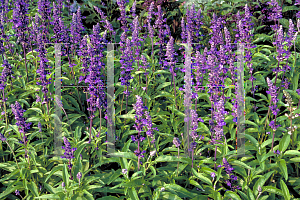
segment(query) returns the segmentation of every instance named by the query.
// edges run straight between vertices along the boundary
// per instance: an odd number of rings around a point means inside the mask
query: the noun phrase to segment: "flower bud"
[[[261,193],[262,191],[262,190],[261,186],[258,186],[258,192]]]

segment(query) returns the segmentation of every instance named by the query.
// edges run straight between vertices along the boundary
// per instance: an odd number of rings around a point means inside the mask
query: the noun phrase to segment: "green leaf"
[[[258,146],[258,141],[253,137],[247,134],[245,134],[245,136],[249,141],[250,139],[250,141],[256,148],[257,150]]]
[[[214,191],[213,196],[215,200],[222,200],[222,198],[220,192],[216,191]],[[205,196],[204,196],[200,199],[204,199],[203,200],[205,199],[206,200]],[[197,198],[197,200],[198,200],[201,198]],[[199,197],[198,195],[197,197]],[[196,198],[194,199],[196,200]]]
[[[37,122],[41,121],[41,117],[31,117],[27,119],[26,122]]]
[[[136,114],[126,114],[117,116],[119,118],[131,119],[134,120],[135,118],[134,119],[135,115]]]
[[[237,160],[234,160],[229,163],[232,165],[237,165],[248,169],[253,170],[253,168],[247,165],[241,161]]]
[[[121,174],[121,169],[116,170],[118,171],[111,172],[113,173],[110,177],[108,182],[106,184],[108,185],[117,179]]]
[[[20,133],[18,129],[18,126],[14,125],[10,125],[9,123],[9,125],[15,132],[15,134],[16,132],[19,137]]]
[[[159,85],[156,90],[158,91],[163,88],[168,86],[171,85],[171,82],[166,82],[164,83]]]
[[[69,185],[69,176],[67,166],[68,165],[64,164],[62,173],[63,175],[63,180],[65,184],[66,189]]]
[[[137,157],[134,153],[130,152],[118,152],[110,154],[112,157],[122,157],[133,160],[137,160]]]
[[[182,187],[176,184],[166,184],[164,187],[169,190],[175,192],[180,196],[183,197],[187,197],[192,198],[196,196],[197,194],[189,192],[189,191]]]
[[[46,183],[43,183],[44,188],[49,192],[53,194],[55,194],[57,189],[52,187],[52,186]]]
[[[34,198],[36,199],[60,199],[59,195],[57,194],[46,194],[48,195],[44,195],[37,197]]]
[[[83,190],[83,192],[87,195],[84,197],[88,200],[94,200],[93,195],[89,192],[87,190]]]
[[[282,12],[285,12],[293,10],[298,10],[298,8],[297,7],[293,5],[294,6],[287,6],[283,7]]]
[[[153,174],[153,177],[151,178],[155,178],[156,176],[156,169],[152,166],[149,167]]]
[[[84,143],[79,146],[75,152],[74,156],[76,159],[77,160],[78,160],[80,155],[82,151],[85,147],[87,143],[84,142]]]
[[[28,185],[27,185],[29,190],[33,193],[35,197],[38,197],[39,196],[38,191],[38,189],[36,185],[32,180]]]
[[[279,20],[279,21],[282,25],[284,28],[289,28],[289,20],[285,19],[286,18],[282,18],[280,19]]]
[[[286,162],[284,159],[280,159],[279,164],[278,162],[279,166],[280,170],[281,168],[282,174],[283,174],[286,181],[287,181],[288,177],[287,167]]]
[[[222,172],[222,168],[221,167],[219,168],[218,169],[216,176],[216,182],[222,177],[221,172]]]
[[[154,162],[156,163],[159,162],[180,162],[188,164],[191,164],[191,159],[189,158],[178,158],[175,156],[171,156],[163,155],[158,157],[157,157]]]
[[[256,195],[257,197],[258,193],[258,186],[259,186],[263,187],[265,183],[274,172],[274,171],[275,170],[271,171],[266,174],[258,179],[255,184],[253,188],[253,192],[255,196]]]
[[[77,119],[85,115],[79,114],[69,114],[73,116],[70,116],[70,124],[69,125],[73,124]]]
[[[274,156],[274,152],[271,151],[267,153],[268,154],[263,155],[259,161],[261,164],[263,162],[268,158],[272,156]]]
[[[174,200],[182,200],[182,198],[181,198],[176,195],[169,192],[164,192],[163,194],[163,198],[161,199]],[[160,193],[159,190],[158,193]]]
[[[157,71],[153,73],[153,75],[160,74],[165,74],[163,73],[172,74],[168,71],[164,70],[157,70]]]
[[[237,191],[244,200],[249,200],[249,199],[246,194],[238,190],[239,191]],[[219,192],[218,191],[218,193],[219,193]]]
[[[21,102],[25,104],[29,107],[30,107],[29,103],[27,101],[23,99],[19,99],[19,102]]]
[[[159,95],[155,96],[154,99],[160,97],[169,97],[173,99],[175,99],[175,96],[174,95],[164,91],[161,91]]]
[[[135,179],[133,180],[132,180],[128,182],[125,183],[121,183],[120,186],[122,186],[132,188],[132,187],[135,188],[140,186],[144,184],[145,184],[145,180],[139,179]],[[120,172],[119,174],[121,174]]]
[[[27,110],[32,110],[37,112],[41,114],[42,115],[43,114],[41,109],[37,108],[30,108]]]
[[[36,92],[35,90],[30,90],[30,91],[22,93],[19,95],[19,98],[22,98],[28,95]]]
[[[292,158],[288,161],[296,162],[300,162],[300,157],[296,157],[298,158]]]
[[[283,194],[283,195],[285,199],[286,200],[290,200],[291,198],[289,191],[284,181],[282,180],[280,180],[280,184]]]
[[[300,113],[300,109],[297,109],[292,112],[294,114]]]
[[[190,184],[195,186],[202,190],[204,190],[202,186],[196,181],[194,180],[190,180],[189,184],[190,182]]]
[[[298,72],[295,72],[293,78],[292,83],[293,81],[293,89],[295,92],[297,88],[298,89],[299,74]]]
[[[139,200],[137,193],[135,189],[136,188],[131,187],[133,188],[128,189],[129,197],[130,195],[131,200]]]
[[[193,168],[192,167],[192,172],[197,178],[206,183],[212,186],[212,183],[210,179],[204,176],[200,173],[199,173]]]
[[[260,53],[255,53],[253,56],[253,58],[258,57],[265,59],[269,61],[271,60],[268,58],[269,57],[264,54]]]
[[[106,197],[97,198],[97,200],[119,200],[119,198],[112,196],[104,196]]]
[[[280,152],[284,152],[287,148],[289,146],[290,140],[290,136],[291,135],[287,134],[286,135],[285,134],[281,140],[280,139],[279,146],[279,150]]]
[[[247,193],[248,199],[251,200],[255,200],[253,193],[250,188],[248,188]]]
[[[23,186],[21,185],[16,185],[18,186],[11,187],[7,187],[5,191],[0,194],[0,199],[2,199],[6,196],[13,192],[15,192],[15,190],[17,190]]]
[[[242,199],[238,196],[240,195],[238,195],[234,192],[230,191],[226,191],[225,196],[226,197],[232,198],[232,199],[236,200],[240,200]]]
[[[263,193],[265,191],[271,193],[272,193],[283,196],[283,192],[282,194],[281,190],[277,189],[276,187],[270,186],[266,186],[261,188],[263,188]]]
[[[205,167],[202,167],[201,170],[203,170],[206,174],[210,175],[212,173],[218,174],[217,173],[215,170]]]
[[[270,40],[271,37],[265,34],[256,34],[256,36],[255,34],[256,38],[253,42],[253,43],[257,43],[261,41],[263,41],[263,42],[267,40]]]
[[[185,117],[185,114],[184,113],[180,111],[175,108],[174,108],[171,106],[167,106],[171,111],[172,109],[172,113],[173,112],[177,115],[183,117]]]
[[[272,139],[269,139],[267,140],[261,144],[261,148],[263,148],[267,146],[272,143]],[[280,140],[278,138],[274,138],[274,142]]]
[[[259,126],[255,123],[249,120],[246,120],[245,123],[246,124],[252,125],[256,127],[257,129],[258,127]]]
[[[289,150],[285,152],[284,154],[285,155],[283,156],[292,155],[297,156],[295,155],[299,156],[300,156],[300,152],[296,150]]]
[[[79,104],[77,102],[72,96],[68,95],[64,95],[64,99],[66,96],[77,109],[81,109],[79,107]]]

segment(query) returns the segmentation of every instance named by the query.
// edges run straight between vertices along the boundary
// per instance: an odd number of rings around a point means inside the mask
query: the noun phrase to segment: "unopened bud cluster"
[[[296,107],[292,107],[292,103],[293,104],[291,95],[285,90],[283,92],[286,98],[285,101],[288,103],[285,105],[289,106],[289,108],[290,114],[287,114],[286,112],[285,117],[286,115],[289,119],[293,119],[298,117],[300,115],[292,113],[293,111],[297,109]]]
[[[293,119],[299,117],[299,114],[296,114],[292,113],[295,109],[296,111],[296,107],[290,109],[290,114],[285,113],[285,116],[289,117],[287,118],[289,119]]]
[[[283,90],[283,92],[286,98],[285,100],[288,104],[289,107],[292,107],[293,101],[292,103],[292,99],[289,93],[285,90]]]
[[[294,132],[297,128],[297,126],[293,126],[292,128],[290,127],[288,127],[288,134],[291,135],[293,131]]]

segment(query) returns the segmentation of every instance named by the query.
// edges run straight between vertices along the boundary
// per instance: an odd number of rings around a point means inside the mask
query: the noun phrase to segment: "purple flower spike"
[[[137,157],[142,158],[145,156],[143,154],[147,152],[145,150],[141,151],[143,152],[136,150],[134,152]]]
[[[178,149],[181,143],[181,141],[176,137],[174,137],[173,142],[174,146],[175,145]]]
[[[0,89],[3,90],[5,89],[6,85],[7,78],[13,74],[11,65],[9,63],[5,58],[3,61],[3,63],[2,67],[4,67],[2,71],[2,73],[0,77]],[[7,100],[5,97],[5,101]]]
[[[40,132],[42,132],[42,127],[41,122],[38,122],[39,133]]]
[[[1,132],[0,135],[1,142],[2,140],[3,142],[7,140],[6,139],[5,137]]]
[[[61,156],[61,158],[65,158],[69,160],[69,166],[68,166],[71,171],[72,167],[71,161],[74,157],[75,159],[74,155],[74,151],[78,150],[76,149],[78,148],[71,148],[71,144],[70,143],[66,137],[64,137],[64,141],[65,147],[63,145],[62,148],[63,149],[65,150],[64,156]]]
[[[25,110],[23,110],[20,104],[16,101],[15,104],[16,105],[12,104],[11,105],[12,111],[15,116],[16,122],[17,120],[16,124],[19,128],[19,130],[20,134],[24,133],[23,134],[23,138],[27,138],[25,136],[26,131],[30,129],[30,125],[33,123],[25,123],[25,119],[23,117],[23,112],[24,114]],[[26,143],[28,141],[24,140],[26,141],[22,141]],[[22,136],[20,135],[21,137],[22,139]]]

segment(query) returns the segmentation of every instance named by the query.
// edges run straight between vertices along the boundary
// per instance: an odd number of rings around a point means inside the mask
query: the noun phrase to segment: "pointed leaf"
[[[279,164],[278,162],[279,166],[279,167],[286,181],[287,181],[288,177],[287,167],[286,162],[284,159],[280,159]]]
[[[62,175],[63,173],[63,180],[65,184],[66,189],[69,185],[69,175],[68,171],[67,166],[65,163],[63,169]]]
[[[192,168],[192,172],[197,178],[206,183],[212,186],[212,183],[210,179],[206,177],[202,174],[197,172],[194,168]]]
[[[290,200],[291,198],[289,191],[284,181],[282,180],[280,180],[280,184],[283,194],[283,195],[285,199],[286,200]]]
[[[245,137],[249,140],[250,140],[251,143],[257,148],[258,148],[258,141],[253,137],[251,135],[245,134]]]
[[[285,156],[291,155],[296,156],[300,156],[300,152],[296,150],[289,150],[285,152],[284,155]]]
[[[196,194],[194,193],[189,192],[189,191],[182,187],[176,184],[167,184],[164,186],[166,190],[167,188],[168,190],[176,192],[179,195],[177,196],[192,198],[196,196]]]
[[[271,193],[272,193],[283,196],[283,192],[282,194],[281,190],[277,189],[276,187],[270,186],[266,186],[261,188],[263,188],[263,193],[265,191]]]
[[[35,197],[35,199],[60,199],[60,196],[57,194],[45,194],[47,195],[38,196],[40,197]]]
[[[129,189],[128,188],[128,193],[131,199],[132,200],[139,200],[138,195],[134,187],[133,187]]]
[[[39,196],[38,191],[38,189],[36,185],[32,180],[28,185],[27,185],[29,190],[33,193],[35,197],[38,197]]]
[[[287,134],[286,135],[285,134],[281,140],[280,139],[279,146],[279,150],[280,152],[284,152],[287,148],[289,146],[290,140],[290,136],[291,135]]]
[[[249,200],[255,200],[253,193],[250,188],[248,188],[247,195]]]
[[[6,190],[0,194],[0,199],[2,199],[13,192],[15,192],[15,190],[17,190],[23,186],[21,185],[16,185],[18,186],[10,187],[6,188]]]
[[[240,200],[242,199],[238,196],[240,195],[238,195],[234,192],[230,191],[226,191],[225,196],[226,197],[232,198],[232,199],[236,200]]]

